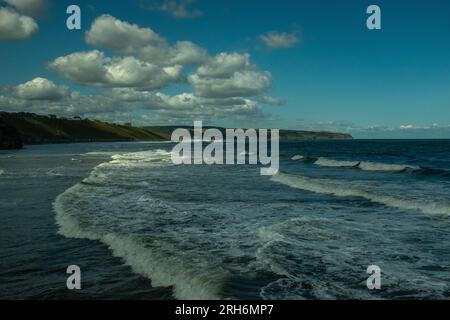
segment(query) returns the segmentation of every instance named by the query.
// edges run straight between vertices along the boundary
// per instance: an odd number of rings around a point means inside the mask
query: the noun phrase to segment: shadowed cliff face
[[[15,128],[11,126],[7,126],[1,123],[0,124],[0,149],[21,149],[23,145],[20,136],[18,132]]]

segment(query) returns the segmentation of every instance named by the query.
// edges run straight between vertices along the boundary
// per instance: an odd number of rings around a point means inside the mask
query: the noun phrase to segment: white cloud
[[[15,88],[15,92],[16,96],[25,100],[59,100],[69,95],[69,89],[64,86],[58,86],[48,79],[37,77],[32,80],[25,83],[19,85]]]
[[[203,65],[199,67],[197,71],[197,75],[203,77],[217,77],[219,78],[228,77],[232,75],[237,71],[248,69],[257,69],[250,62],[250,58],[249,54],[229,53],[220,53]]]
[[[272,84],[271,74],[266,71],[261,71],[254,65],[250,63],[248,54],[229,53],[221,53],[216,56],[198,68],[196,73],[189,76],[188,81],[193,87],[195,94],[202,97],[217,98],[242,97],[248,97],[257,95],[269,89]]]
[[[4,1],[12,6],[13,6],[20,12],[26,15],[33,16],[38,16],[38,17],[47,15],[47,9],[48,11],[49,4],[47,0],[4,0]]]
[[[198,97],[191,93],[185,93],[173,96],[169,96],[161,93],[156,93],[153,98],[145,101],[143,105],[152,110],[161,119],[181,119],[185,121],[192,121],[200,119],[207,121],[215,121],[223,119],[254,119],[258,117],[264,117],[256,102],[249,99],[241,98],[235,98],[219,99]]]
[[[21,15],[16,12],[12,9],[3,7],[0,7],[0,40],[21,40],[26,38],[37,32],[39,28],[36,22],[30,17]]]
[[[133,55],[140,59],[154,64],[167,66],[179,64],[183,65],[190,64],[199,64],[206,60],[207,56],[206,51],[189,41],[180,41],[171,46],[165,39],[149,28],[142,28],[137,25],[127,23],[109,15],[102,15],[95,20],[90,28],[86,33],[86,42],[97,47],[108,49],[121,54]]]
[[[90,29],[86,33],[85,38],[87,43],[103,48],[128,54],[132,53],[150,43],[159,43],[165,41],[150,28],[141,28],[135,24],[130,24],[117,19],[109,15],[102,15],[93,22]]]
[[[205,97],[225,98],[230,97],[247,97],[256,95],[269,89],[271,85],[271,78],[270,73],[266,72],[250,71],[238,71],[228,78],[204,78],[197,75],[193,75],[189,76],[189,82],[194,88],[195,93],[200,96]]]
[[[285,104],[286,102],[286,100],[284,99],[276,98],[269,96],[262,96],[258,98],[258,102],[259,101],[264,104],[276,106],[280,106]]]
[[[18,96],[0,95],[0,108],[5,111],[24,111],[42,114],[55,114],[59,116],[73,116],[92,117],[112,121],[122,121],[125,114],[128,120],[132,111],[142,110],[138,113],[145,115],[144,118],[132,116],[134,121],[145,124],[154,123],[164,124],[173,123],[189,123],[195,120],[201,119],[205,121],[219,121],[224,119],[243,120],[250,119],[254,120],[265,116],[255,101],[243,98],[235,98],[219,99],[198,97],[191,93],[184,93],[172,96],[158,92],[139,91],[131,88],[109,89],[99,94],[82,94],[78,92],[72,92],[59,99],[48,100],[32,99],[25,99]]]
[[[267,47],[272,48],[290,48],[296,45],[299,41],[299,37],[298,32],[294,31],[293,33],[280,32],[276,31],[272,31],[267,33],[260,36],[260,38]]]
[[[112,118],[115,114],[123,112],[128,112],[132,109],[132,105],[120,102],[107,95],[95,94],[85,95],[75,91],[60,99],[48,100],[30,100],[21,98],[17,96],[12,96],[0,95],[0,109],[4,111],[15,112],[22,111],[27,112],[31,112],[39,114],[54,114],[60,116],[72,116],[79,115],[84,117],[93,116],[99,116]]]
[[[163,93],[157,92],[140,91],[129,88],[118,88],[112,90],[106,94],[118,101],[136,103],[141,103],[141,106],[152,110],[164,109],[192,111],[197,108],[217,108],[223,110],[237,108],[241,107],[246,109],[257,107],[257,103],[249,99],[239,97],[235,98],[211,98],[199,97],[192,93],[183,93],[171,96]]]
[[[141,7],[145,9],[151,10],[155,10],[159,11],[164,12],[173,16],[173,17],[182,19],[185,18],[193,18],[202,16],[203,12],[197,9],[191,9],[188,7],[196,2],[195,0],[164,0],[158,3],[149,4],[145,1],[141,1]]]
[[[141,61],[133,57],[119,57],[111,58],[107,57],[101,52],[97,50],[86,52],[78,52],[66,56],[60,57],[49,63],[49,68],[57,72],[64,77],[78,84],[87,86],[104,87],[132,87],[152,89],[165,87],[170,83],[180,80],[182,73],[182,66],[178,65],[174,66],[162,67],[146,62]]]
[[[260,70],[251,60],[249,54],[232,52],[218,54],[210,58],[204,49],[189,41],[179,41],[172,44],[150,28],[145,28],[119,20],[109,15],[102,15],[95,20],[85,36],[86,43],[114,52],[112,57],[97,49],[81,52],[76,52],[59,57],[48,63],[48,68],[56,72],[63,77],[79,85],[101,88],[96,94],[82,94],[78,92],[70,92],[67,87],[57,85],[47,79],[37,78],[16,87],[0,87],[0,106],[5,110],[22,110],[39,113],[49,113],[65,116],[79,115],[86,117],[93,116],[111,121],[127,112],[146,115],[139,121],[153,119],[153,123],[173,123],[198,119],[224,121],[230,120],[243,121],[259,119],[267,116],[260,109],[259,103],[278,105],[284,104],[284,100],[271,97],[263,94],[272,86],[272,78],[269,72]],[[153,91],[181,81],[191,86],[186,92],[173,95]],[[191,75],[183,73],[185,65],[197,65]]]

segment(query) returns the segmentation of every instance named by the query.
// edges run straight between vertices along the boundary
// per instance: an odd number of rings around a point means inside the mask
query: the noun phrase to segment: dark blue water
[[[130,143],[33,146],[24,150],[0,153],[0,215],[2,223],[0,238],[0,293],[3,298],[182,298],[323,299],[333,298],[384,299],[440,299],[450,297],[450,140],[392,141],[350,141],[321,141],[281,143],[280,173],[274,177],[260,176],[258,167],[247,165],[209,166],[205,165],[173,166],[170,160],[171,144]],[[82,289],[76,292],[67,290],[65,269],[72,264],[80,265],[82,272]],[[377,265],[382,269],[381,290],[369,291],[366,286],[368,265]]]

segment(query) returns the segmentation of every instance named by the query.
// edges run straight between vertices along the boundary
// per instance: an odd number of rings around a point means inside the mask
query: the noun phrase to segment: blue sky
[[[201,1],[136,0],[124,1],[52,1],[45,15],[22,11],[13,0],[0,3],[1,7],[33,19],[40,29],[21,39],[1,39],[1,21],[0,26],[0,83],[3,87],[0,109],[12,111],[54,112],[63,115],[81,114],[112,121],[132,120],[140,124],[191,123],[194,118],[212,124],[231,126],[265,126],[278,128],[332,130],[349,132],[358,138],[450,138],[450,2],[445,0],[419,1],[365,1],[357,0],[335,1],[253,1]],[[93,23],[105,13],[116,20],[143,28],[149,28],[172,47],[178,41],[189,41],[206,52],[207,57],[200,62],[185,63],[179,79],[166,81],[160,86],[111,82],[93,85],[68,73],[67,68],[48,67],[51,62],[74,53],[98,50],[108,58],[131,56],[142,59],[141,48],[128,51],[113,44],[99,45],[101,34],[88,44],[85,38]],[[221,87],[225,78],[203,78],[186,80],[203,66],[209,70],[220,65],[212,63],[221,52],[246,61],[245,79],[261,84],[254,90],[233,86],[233,93],[222,94],[204,90],[205,81],[216,81]],[[82,14],[82,29],[70,31],[66,27],[66,7],[71,4],[79,4]],[[381,7],[382,30],[366,29],[366,9],[371,3]],[[62,90],[50,96],[23,91],[38,87],[45,91],[49,82]],[[141,97],[132,101],[114,100],[122,86]],[[107,100],[93,103],[77,111],[77,104],[83,102],[79,95],[89,97],[90,101],[108,96]],[[262,38],[271,34],[282,38],[286,45],[271,45]],[[176,104],[181,94],[192,94],[192,104]],[[18,87],[38,77],[49,80]],[[242,70],[228,70],[227,79],[237,82],[232,73]],[[264,72],[270,73],[270,84],[263,82]],[[272,97],[276,103],[262,103],[263,97]],[[157,62],[158,67],[166,67],[169,62]],[[95,110],[91,107],[96,103],[105,107]],[[145,63],[156,64],[146,56]]]

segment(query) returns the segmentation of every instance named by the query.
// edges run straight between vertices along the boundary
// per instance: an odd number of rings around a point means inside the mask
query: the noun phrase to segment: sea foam
[[[135,272],[151,279],[153,286],[173,286],[175,296],[180,299],[218,299],[221,285],[226,282],[227,273],[219,268],[212,268],[199,271],[193,265],[189,267],[189,262],[195,261],[196,257],[192,257],[190,252],[174,251],[171,243],[165,243],[163,239],[159,240],[152,240],[142,235],[131,232],[121,232],[109,226],[112,222],[108,221],[108,214],[118,215],[122,214],[121,208],[116,207],[112,201],[110,212],[104,213],[98,217],[92,217],[92,213],[99,209],[99,203],[109,202],[114,191],[107,191],[116,185],[123,182],[116,179],[121,174],[126,175],[131,173],[130,169],[143,168],[150,171],[152,167],[169,165],[170,153],[164,150],[114,154],[111,161],[99,164],[83,182],[73,186],[57,197],[53,204],[56,222],[59,227],[58,233],[69,238],[79,238],[100,241],[108,246],[114,255],[123,259]],[[148,207],[154,204],[150,196],[145,198],[141,196],[138,202]],[[80,203],[87,204],[93,212],[86,212],[80,207]],[[92,188],[97,188],[97,192],[92,192]]]
[[[391,164],[387,163],[366,161],[352,160],[336,160],[324,157],[320,157],[313,163],[319,166],[326,167],[334,167],[353,168],[357,168],[361,170],[368,171],[391,172],[413,172],[425,170],[418,166],[409,165],[403,164]]]
[[[358,161],[339,161],[330,159],[323,157],[321,157],[313,163],[319,166],[334,167],[356,167],[361,163]]]
[[[399,198],[389,195],[384,195],[364,190],[351,185],[347,182],[341,181],[322,179],[318,179],[289,174],[281,172],[271,178],[271,180],[291,187],[317,193],[326,194],[342,197],[360,197],[373,202],[396,208],[410,210],[419,210],[425,213],[436,214],[450,215],[450,204],[446,203],[431,202],[405,198]]]

